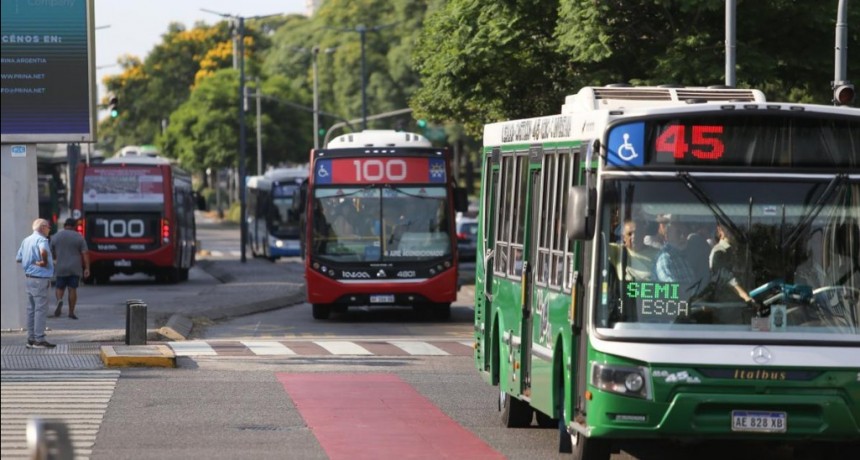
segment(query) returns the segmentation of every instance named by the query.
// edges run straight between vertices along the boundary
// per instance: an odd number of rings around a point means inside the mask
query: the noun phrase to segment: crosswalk
[[[176,356],[277,356],[281,357],[302,356],[473,356],[473,341],[434,340],[430,341],[400,340],[361,340],[357,341],[335,340],[312,340],[262,341],[258,340],[238,341],[213,341],[193,340],[168,343]]]
[[[26,437],[27,422],[35,417],[45,420],[58,420],[64,422],[69,432],[76,460],[89,458],[109,402],[113,394],[120,372],[116,370],[56,371],[22,371],[4,370],[0,379],[0,399],[2,407],[2,435],[0,442],[0,459],[29,458]]]

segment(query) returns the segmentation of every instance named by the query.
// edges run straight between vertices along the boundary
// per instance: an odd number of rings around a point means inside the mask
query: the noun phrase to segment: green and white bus
[[[820,459],[837,455],[837,447],[860,439],[860,120],[860,111],[852,108],[767,102],[759,90],[716,88],[588,87],[567,98],[558,115],[485,125],[475,298],[475,365],[486,382],[499,386],[503,424],[510,427],[538,425],[559,428],[561,451],[573,451],[575,458],[604,459],[626,443],[659,440],[769,441],[813,448]]]

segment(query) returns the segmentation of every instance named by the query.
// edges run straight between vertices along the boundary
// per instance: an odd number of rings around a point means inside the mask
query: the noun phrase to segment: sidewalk
[[[191,280],[201,287],[197,290],[185,290],[182,295],[153,302],[144,296],[139,296],[147,306],[148,344],[187,338],[192,332],[191,326],[194,321],[215,321],[285,307],[303,302],[305,298],[303,268],[292,264],[274,264],[266,260],[250,258],[243,264],[240,260],[203,258],[191,270]],[[119,345],[125,342],[126,317],[124,300],[115,304],[88,304],[86,295],[78,304],[79,320],[48,318],[48,341],[59,345],[56,349],[25,349],[26,330],[3,331],[1,337],[0,369],[75,369],[100,367],[98,356],[100,345]],[[167,326],[185,337],[162,336],[158,333],[161,326]],[[176,285],[145,285],[145,290],[176,290]],[[54,303],[50,301],[48,314],[52,315]]]

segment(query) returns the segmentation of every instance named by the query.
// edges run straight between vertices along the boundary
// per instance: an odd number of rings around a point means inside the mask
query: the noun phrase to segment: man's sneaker
[[[49,349],[54,348],[57,346],[54,344],[50,343],[46,341],[42,341],[38,342],[34,342],[30,347],[32,348]]]
[[[35,342],[36,341],[32,339],[28,339],[27,342],[26,347],[28,348],[32,348]]]
[[[57,304],[53,317],[60,317],[62,312],[62,308],[64,304],[64,303],[63,299],[57,300]]]

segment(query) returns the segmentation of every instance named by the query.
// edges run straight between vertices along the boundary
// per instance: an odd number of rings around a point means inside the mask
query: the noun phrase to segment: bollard
[[[74,456],[74,448],[68,428],[64,420],[60,419],[43,419],[39,417],[30,417],[26,426],[26,439],[28,450],[28,459],[33,460],[72,460]]]
[[[126,345],[145,345],[147,338],[147,315],[146,311],[147,307],[143,301],[138,299],[130,299],[126,301]]]

